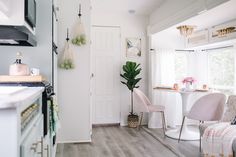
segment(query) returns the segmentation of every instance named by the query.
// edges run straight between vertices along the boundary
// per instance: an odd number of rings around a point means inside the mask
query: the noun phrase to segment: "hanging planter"
[[[59,63],[59,67],[62,69],[66,69],[66,70],[70,69],[74,69],[75,68],[74,57],[74,52],[71,50],[69,40],[70,40],[69,37],[69,31],[67,28],[67,36],[65,46],[65,48],[62,55],[61,60]]]
[[[82,14],[81,11],[81,3],[79,6],[79,15],[78,13],[79,18],[77,23],[75,27],[75,32],[74,32],[75,34],[72,40],[72,44],[76,45],[81,46],[86,44],[86,36],[84,26],[81,19]]]

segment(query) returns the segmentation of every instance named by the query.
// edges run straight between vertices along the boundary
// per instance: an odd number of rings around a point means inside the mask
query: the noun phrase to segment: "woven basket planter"
[[[128,115],[128,127],[133,128],[137,128],[139,124],[139,116],[137,115]]]

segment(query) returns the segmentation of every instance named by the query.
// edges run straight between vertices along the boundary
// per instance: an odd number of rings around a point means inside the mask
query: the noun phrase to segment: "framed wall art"
[[[129,57],[141,57],[141,38],[127,38],[126,41],[126,56]]]

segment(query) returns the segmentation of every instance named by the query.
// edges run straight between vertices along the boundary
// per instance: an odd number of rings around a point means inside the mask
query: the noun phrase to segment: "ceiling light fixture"
[[[181,35],[187,37],[191,35],[196,27],[196,26],[187,25],[183,25],[176,28],[180,31],[180,33]]]
[[[135,14],[136,12],[137,11],[130,9],[132,10],[128,10],[129,13],[131,14]]]

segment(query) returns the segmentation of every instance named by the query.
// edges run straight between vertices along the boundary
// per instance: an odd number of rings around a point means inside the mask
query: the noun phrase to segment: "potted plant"
[[[127,86],[131,93],[131,111],[129,115],[128,116],[128,126],[133,128],[138,126],[139,119],[138,115],[134,113],[133,100],[133,89],[135,88],[139,88],[139,86],[137,86],[137,84],[141,79],[142,78],[137,78],[141,71],[140,64],[134,63],[136,62],[127,61],[125,65],[123,65],[123,69],[124,73],[119,75],[123,78],[124,78],[125,81],[121,81],[121,83],[125,84]]]

